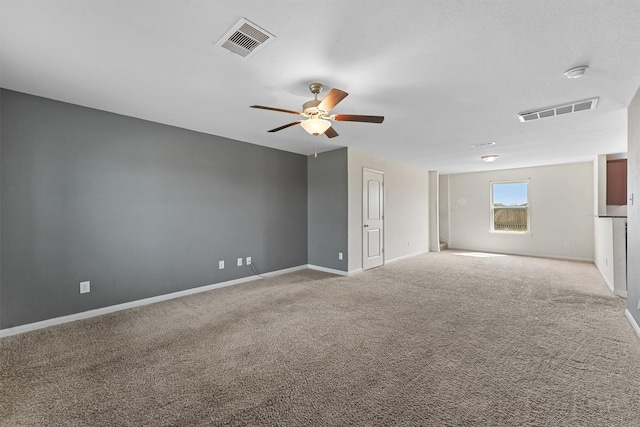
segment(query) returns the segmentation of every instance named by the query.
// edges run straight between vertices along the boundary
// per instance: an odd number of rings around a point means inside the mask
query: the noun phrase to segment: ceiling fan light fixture
[[[315,136],[320,135],[325,133],[327,129],[331,127],[331,122],[327,120],[314,118],[310,118],[301,122],[300,125],[310,134]]]
[[[486,155],[481,157],[482,160],[486,163],[492,163],[500,156],[496,155],[492,154],[493,155]]]

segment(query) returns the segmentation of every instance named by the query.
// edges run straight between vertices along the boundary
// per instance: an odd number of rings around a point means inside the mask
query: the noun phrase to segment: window
[[[529,197],[529,180],[524,181],[504,182],[491,182],[491,232],[499,232],[521,234],[530,234]]]

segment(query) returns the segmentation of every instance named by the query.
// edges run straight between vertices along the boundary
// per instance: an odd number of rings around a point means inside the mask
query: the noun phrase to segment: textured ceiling
[[[0,0],[0,83],[1,87],[302,154],[311,154],[317,141],[319,151],[347,145],[427,169],[450,173],[592,160],[596,154],[626,152],[626,108],[640,85],[640,1],[562,0],[524,2],[509,0],[479,1],[326,1],[319,3],[305,1],[113,0]],[[274,134],[265,131],[290,122],[295,116],[247,108],[254,103],[295,110],[312,97],[306,86],[314,80],[350,93],[332,112],[336,113],[385,115],[384,124],[334,123],[339,138],[314,137],[295,126]],[[243,16],[278,37],[249,60],[214,45]],[[597,109],[520,124],[516,113],[599,96]],[[584,63],[590,67],[583,79],[565,79],[563,71]],[[482,164],[480,156],[491,153],[501,155],[493,165]],[[496,146],[474,149],[470,145],[495,140]]]

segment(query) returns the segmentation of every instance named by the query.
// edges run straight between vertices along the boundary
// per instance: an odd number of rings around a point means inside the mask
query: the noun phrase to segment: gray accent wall
[[[248,266],[236,267],[236,258],[251,256],[258,272],[269,272],[307,264],[307,160],[304,156],[2,89],[1,94],[0,237],[0,325],[1,329],[253,275]],[[91,281],[91,293],[79,294],[79,282]],[[226,269],[218,270],[218,260],[225,260]]]
[[[348,272],[348,167],[347,148],[343,148],[318,154],[318,158],[309,155],[307,162],[308,180],[308,258],[309,264],[326,268]],[[343,252],[343,260],[339,260],[338,256],[339,252]]]

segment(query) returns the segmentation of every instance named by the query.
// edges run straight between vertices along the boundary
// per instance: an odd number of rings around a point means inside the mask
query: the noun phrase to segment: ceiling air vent
[[[528,112],[520,113],[518,115],[520,122],[527,122],[549,117],[552,117],[575,112],[592,109],[595,109],[599,98],[594,98],[592,99],[584,100],[575,102],[537,110]]]
[[[487,142],[472,144],[471,147],[474,148],[478,148],[492,146],[497,144],[493,141],[489,141],[491,142]]]
[[[254,55],[276,37],[245,18],[241,18],[239,22],[215,44],[245,58],[248,58]]]

